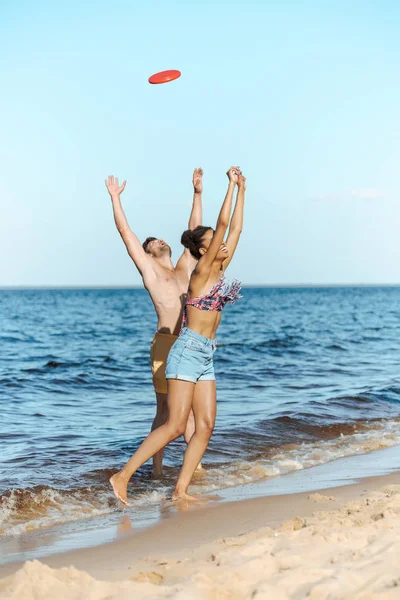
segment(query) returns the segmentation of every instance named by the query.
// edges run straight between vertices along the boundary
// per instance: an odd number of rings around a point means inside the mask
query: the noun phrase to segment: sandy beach
[[[0,597],[6,599],[89,599],[161,598],[227,600],[258,598],[294,599],[371,598],[399,598],[398,556],[400,549],[400,471],[391,474],[363,479],[360,483],[311,492],[282,495],[217,504],[202,508],[182,510],[154,527],[99,547],[79,550],[24,563],[4,565],[0,570]]]

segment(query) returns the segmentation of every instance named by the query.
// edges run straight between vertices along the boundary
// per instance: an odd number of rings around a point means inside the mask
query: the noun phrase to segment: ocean
[[[218,347],[215,355],[218,407],[216,427],[203,461],[205,472],[195,477],[190,493],[210,494],[224,489],[265,480],[339,459],[400,444],[400,350],[400,287],[253,288],[244,287],[242,300],[225,309],[218,333]],[[0,457],[0,535],[3,540],[69,523],[76,527],[95,517],[106,522],[118,509],[108,482],[109,476],[123,465],[150,430],[156,407],[149,361],[149,349],[156,325],[154,310],[146,291],[139,289],[0,290]],[[129,489],[131,511],[159,506],[170,498],[186,447],[182,439],[166,447],[164,480],[152,481],[150,461],[135,475]]]

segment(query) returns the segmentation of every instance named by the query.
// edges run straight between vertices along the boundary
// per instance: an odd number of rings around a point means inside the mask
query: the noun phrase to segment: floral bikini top
[[[221,312],[228,302],[234,304],[240,297],[241,284],[238,280],[234,279],[231,281],[227,280],[225,276],[222,276],[207,294],[186,300],[186,304],[184,309],[182,323],[182,329],[186,326],[187,312],[186,306],[190,305],[200,310]]]

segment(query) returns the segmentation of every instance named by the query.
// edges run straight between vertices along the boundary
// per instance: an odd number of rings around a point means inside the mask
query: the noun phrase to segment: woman
[[[198,261],[197,265],[191,276],[181,332],[169,353],[166,370],[166,377],[168,381],[168,400],[169,414],[168,421],[150,434],[120,472],[112,476],[110,480],[116,497],[127,505],[127,484],[137,469],[163,447],[184,433],[189,414],[192,408],[195,416],[195,431],[188,445],[173,497],[194,500],[187,492],[192,476],[206,449],[214,427],[216,412],[216,387],[213,360],[216,344],[215,336],[221,317],[221,311],[227,302],[233,303],[239,296],[240,284],[236,280],[229,284],[223,274],[232,259],[242,230],[246,180],[238,167],[232,167],[227,173],[229,180],[228,189],[218,219],[215,231],[211,228],[200,226],[182,235],[182,243]],[[237,184],[238,190],[234,212],[230,220],[234,190]],[[226,244],[224,238],[230,221],[230,226]]]

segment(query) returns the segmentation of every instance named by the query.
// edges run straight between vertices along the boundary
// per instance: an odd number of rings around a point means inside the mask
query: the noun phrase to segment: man
[[[142,277],[143,283],[150,296],[157,314],[158,322],[157,330],[151,345],[151,361],[154,387],[157,401],[157,410],[152,426],[153,430],[164,424],[168,417],[167,394],[167,383],[165,377],[166,360],[170,349],[177,338],[181,325],[184,304],[191,273],[197,263],[186,247],[174,267],[171,258],[171,248],[164,240],[149,236],[142,245],[130,228],[121,205],[120,196],[126,185],[125,180],[120,187],[117,177],[109,176],[105,183],[112,201],[115,223],[129,254]],[[194,197],[188,225],[190,230],[202,224],[202,185],[203,169],[194,169],[193,178]],[[153,478],[160,478],[162,474],[163,449],[153,457]],[[193,413],[191,413],[184,436],[187,444],[193,435],[195,427]]]

